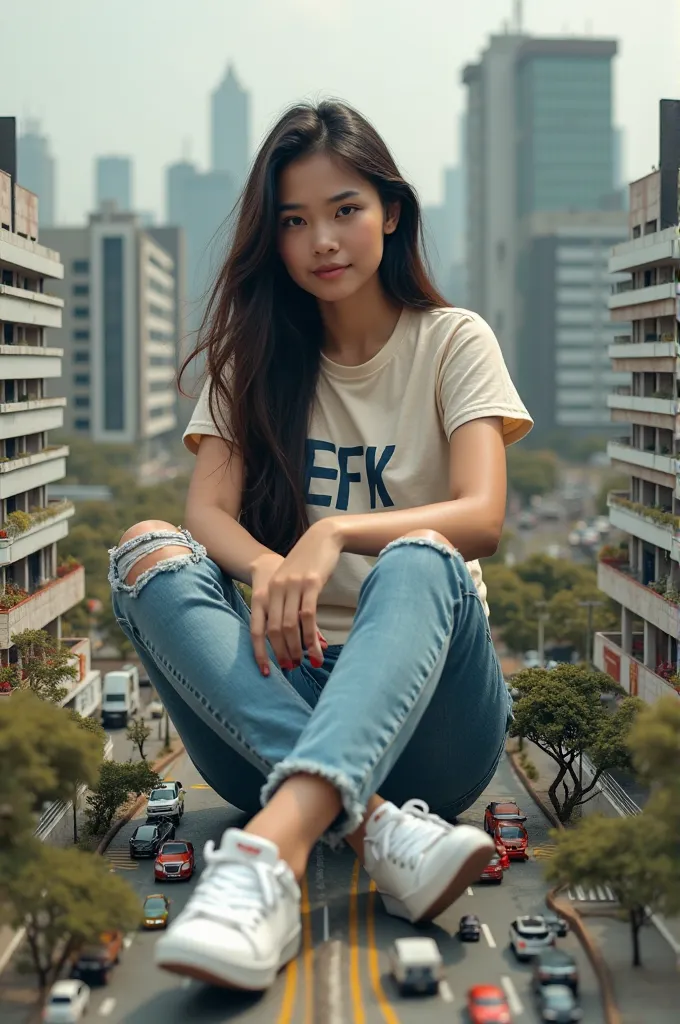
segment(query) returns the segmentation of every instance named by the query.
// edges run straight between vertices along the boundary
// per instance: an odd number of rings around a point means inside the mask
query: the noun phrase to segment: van
[[[137,667],[128,663],[119,670],[106,673],[102,686],[102,694],[101,713],[103,726],[119,725],[126,726],[130,717],[136,714],[140,708],[139,676]]]

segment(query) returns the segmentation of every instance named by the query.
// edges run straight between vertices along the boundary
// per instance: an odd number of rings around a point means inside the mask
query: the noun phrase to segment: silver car
[[[509,931],[509,941],[514,953],[518,960],[528,960],[555,945],[555,934],[549,927],[544,917],[540,915],[518,917],[512,921]]]

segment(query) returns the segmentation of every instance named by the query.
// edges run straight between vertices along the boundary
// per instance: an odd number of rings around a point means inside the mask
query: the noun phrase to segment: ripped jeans
[[[187,531],[145,533],[110,551],[110,575],[116,619],[138,654],[202,778],[225,800],[252,815],[288,776],[302,771],[322,776],[338,788],[344,808],[325,837],[333,846],[360,825],[368,798],[375,792],[398,804],[415,797],[425,800],[434,811],[449,819],[468,808],[490,783],[501,757],[511,713],[511,701],[491,639],[487,618],[463,558],[445,545],[425,538],[402,538],[385,547],[362,585],[353,627],[345,645],[328,647],[322,668],[313,668],[306,657],[299,667],[286,672],[279,667],[270,646],[270,677],[262,676],[254,660],[249,628],[249,610],[234,584]],[[124,581],[133,565],[144,556],[168,544],[184,546],[188,553],[159,561],[129,585]]]

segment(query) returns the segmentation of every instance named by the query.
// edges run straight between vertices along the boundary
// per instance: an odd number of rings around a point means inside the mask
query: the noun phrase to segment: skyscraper
[[[114,203],[119,211],[126,212],[133,210],[132,183],[132,162],[129,157],[119,156],[106,156],[96,158],[96,209],[100,209],[107,203]]]
[[[612,61],[617,49],[616,41],[590,38],[540,39],[517,33],[493,37],[479,61],[464,68],[463,81],[468,86],[466,155],[468,304],[487,319],[498,335],[507,362],[524,397],[530,402],[529,389],[536,384],[535,346],[540,343],[551,378],[539,383],[551,406],[550,417],[537,419],[535,437],[552,430],[595,432],[608,425],[606,397],[612,383],[606,353],[610,329],[608,324],[606,250],[626,235],[626,217],[615,194],[615,159],[612,114]],[[536,271],[546,247],[554,256],[549,285],[550,309],[546,308],[545,274],[539,287]],[[538,338],[535,331],[539,304],[543,323],[551,326]],[[600,285],[590,288],[593,265]],[[592,211],[588,224],[578,216]],[[559,265],[564,257],[571,269]],[[562,253],[570,245],[574,252]]]
[[[244,182],[249,162],[250,106],[250,97],[248,92],[242,88],[237,79],[232,65],[230,63],[224,77],[211,96],[211,148],[212,170],[220,172],[228,172],[239,191]]]
[[[19,135],[17,142],[18,172],[23,187],[36,194],[40,204],[40,222],[43,227],[53,226],[55,222],[55,162],[50,153],[49,139],[40,133],[40,123],[34,120],[28,120],[23,134]]]

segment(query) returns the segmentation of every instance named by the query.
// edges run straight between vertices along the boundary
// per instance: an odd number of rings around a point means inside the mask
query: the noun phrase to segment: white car
[[[517,959],[522,961],[527,960],[549,948],[555,944],[555,934],[542,915],[521,916],[511,922],[509,933],[509,942]]]
[[[443,976],[443,964],[441,954],[435,940],[429,937],[409,937],[395,940],[390,949],[389,956],[391,971],[402,995],[413,993],[436,995],[439,989],[439,983]]]
[[[164,818],[172,821],[178,825],[184,812],[184,798],[185,792],[181,787],[181,783],[174,782],[172,783],[163,783],[152,791],[147,802],[146,813],[147,822],[157,819]]]
[[[56,982],[51,989],[44,1008],[42,1018],[48,1024],[73,1024],[81,1020],[88,1008],[90,997],[90,987],[80,980],[62,980]]]
[[[151,718],[156,719],[162,718],[164,712],[164,708],[162,703],[158,700],[152,700],[149,704],[147,709]]]
[[[538,651],[534,650],[524,651],[523,662],[523,668],[537,668],[542,667]]]

